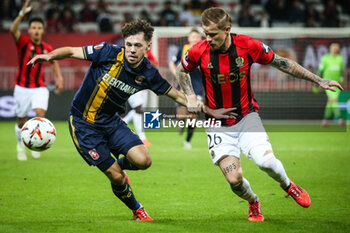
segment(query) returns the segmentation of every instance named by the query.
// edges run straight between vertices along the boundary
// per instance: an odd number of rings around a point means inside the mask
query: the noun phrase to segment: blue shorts
[[[103,172],[107,170],[115,161],[115,157],[112,157],[111,152],[117,159],[120,154],[126,155],[127,153],[132,147],[143,144],[139,137],[127,126],[125,122],[118,117],[117,120],[107,125],[95,125],[85,121],[78,117],[71,115],[69,117],[69,127],[72,138],[76,148],[82,157],[90,166],[93,165],[98,167]]]

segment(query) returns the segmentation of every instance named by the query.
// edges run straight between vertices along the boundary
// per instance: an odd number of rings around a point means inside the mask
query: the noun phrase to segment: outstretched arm
[[[343,90],[342,86],[337,82],[336,81],[323,79],[304,68],[294,61],[277,55],[276,53],[274,59],[270,64],[270,65],[276,68],[297,78],[307,80],[313,82],[318,85],[322,88],[326,90],[336,91],[333,87],[337,87],[341,90]]]
[[[26,14],[31,11],[31,6],[29,6],[30,2],[30,0],[26,0],[22,8],[19,13],[19,14],[15,19],[13,23],[10,28],[10,31],[13,37],[16,42],[19,40],[21,34],[19,30],[19,26],[22,20],[25,15]]]
[[[201,107],[202,103],[198,100],[196,95],[194,92],[190,77],[187,70],[186,71],[181,63],[177,66],[176,71],[176,78],[182,89],[186,97],[187,101],[187,107],[189,112],[192,113],[197,113],[201,111]]]
[[[36,56],[30,60],[27,64],[27,65],[31,65],[33,66],[37,63],[41,63],[47,61],[51,62],[51,61],[64,59],[67,58],[73,58],[82,60],[85,59],[83,52],[83,48],[81,47],[63,47],[54,50],[49,53],[45,54],[41,54]]]

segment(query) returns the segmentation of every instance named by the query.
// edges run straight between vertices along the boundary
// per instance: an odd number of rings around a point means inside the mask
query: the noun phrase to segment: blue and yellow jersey
[[[71,111],[72,115],[82,118],[84,120],[93,124],[107,124],[111,122],[117,117],[116,113],[121,114],[125,113],[125,103],[130,96],[143,89],[149,89],[158,94],[166,94],[170,91],[171,86],[160,74],[157,69],[153,67],[149,60],[145,58],[137,68],[130,68],[124,56],[124,48],[119,46],[110,44],[104,42],[98,45],[82,47],[85,59],[92,62],[88,70],[80,87],[73,100]]]
[[[202,96],[203,94],[203,87],[201,74],[199,68],[197,68],[197,69],[189,73],[190,75],[193,88],[196,95],[198,95]],[[172,60],[175,64],[179,64],[181,62],[182,58],[187,52],[189,49],[189,44],[182,45],[184,46],[179,47],[177,55],[172,58]]]

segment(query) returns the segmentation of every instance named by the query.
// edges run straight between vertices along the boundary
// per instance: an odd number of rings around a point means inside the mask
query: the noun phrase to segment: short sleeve
[[[157,94],[158,95],[165,95],[169,92],[172,87],[171,86],[168,82],[168,81],[163,78],[160,74],[158,70],[157,70],[151,82],[151,86],[148,88]]]
[[[197,68],[199,64],[200,54],[201,54],[199,48],[198,43],[197,43],[186,52],[186,53],[182,58],[182,64],[184,68],[188,71],[193,71]]]
[[[96,63],[100,63],[105,61],[109,61],[114,58],[116,54],[120,51],[120,47],[118,46],[112,45],[105,42],[102,42],[101,44],[95,45],[84,46],[82,49],[83,49],[84,57],[85,59]]]
[[[30,42],[30,39],[28,37],[24,36],[21,34],[19,39],[17,40],[16,45],[18,48],[22,48],[23,46],[29,42]]]
[[[261,64],[268,64],[272,61],[274,57],[274,53],[272,49],[268,46],[262,42],[255,40],[252,39],[250,43],[250,49],[249,53],[252,57],[254,62]]]

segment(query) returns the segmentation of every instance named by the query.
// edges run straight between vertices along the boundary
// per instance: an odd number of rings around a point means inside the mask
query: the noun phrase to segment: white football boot
[[[20,161],[26,161],[27,159],[26,152],[25,154],[25,149],[26,148],[17,146],[17,159]]]
[[[192,146],[190,142],[184,141],[184,149],[187,150],[191,150],[192,148]]]
[[[35,151],[31,151],[32,157],[35,159],[39,159],[40,157],[40,152]]]

